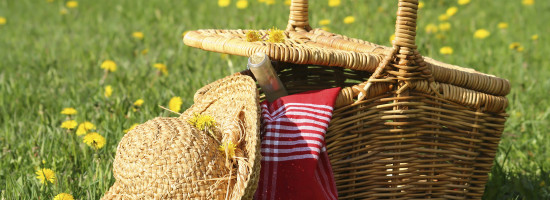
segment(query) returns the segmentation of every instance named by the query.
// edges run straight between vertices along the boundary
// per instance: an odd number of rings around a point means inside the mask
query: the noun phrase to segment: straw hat
[[[249,76],[239,75],[232,75],[210,84],[200,89],[195,95],[194,104],[179,117],[158,117],[138,126],[126,134],[119,143],[113,166],[113,172],[116,180],[114,184],[102,199],[252,199],[257,186],[261,160],[259,136],[259,98],[255,82]],[[213,118],[215,126],[201,125],[197,121]],[[230,146],[235,145],[234,156],[231,148],[220,148],[220,145]]]

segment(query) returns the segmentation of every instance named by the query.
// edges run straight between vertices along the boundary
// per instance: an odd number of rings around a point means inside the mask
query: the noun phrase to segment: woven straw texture
[[[343,87],[338,97],[335,110],[326,135],[326,142],[340,199],[481,199],[495,155],[506,118],[505,110],[508,104],[506,97],[511,88],[507,80],[466,68],[443,63],[420,55],[415,44],[418,0],[399,0],[395,33],[396,37],[392,47],[386,47],[309,27],[307,0],[292,0],[288,25],[286,30],[284,43],[246,42],[246,33],[251,30],[204,30],[192,31],[185,35],[184,43],[190,46],[212,51],[244,56],[249,56],[257,52],[264,52],[272,59],[280,77],[289,94],[310,90],[337,87]],[[240,74],[252,75],[248,70]]]
[[[235,75],[227,77],[206,86],[197,92],[194,105],[185,111],[179,118],[159,117],[138,126],[124,136],[118,146],[113,168],[115,183],[102,199],[251,199],[257,187],[261,159],[259,137],[259,105],[258,93],[255,84],[251,77]],[[216,126],[213,131],[213,136],[191,125],[187,122],[197,114],[212,116],[216,122]],[[230,159],[218,149],[220,143],[231,141],[236,147],[234,159]]]

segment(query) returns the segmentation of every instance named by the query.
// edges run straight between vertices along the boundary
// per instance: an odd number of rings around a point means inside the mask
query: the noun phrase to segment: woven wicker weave
[[[194,105],[183,113],[179,118],[156,118],[138,126],[125,135],[119,144],[113,167],[113,171],[116,181],[102,199],[251,199],[256,189],[260,170],[259,129],[259,112],[258,95],[254,81],[249,76],[231,76],[204,87],[197,93]],[[203,131],[198,130],[190,125],[187,121],[196,114],[204,114],[213,117],[217,124],[215,132],[219,132],[227,137],[215,139]],[[235,164],[229,163],[225,155],[218,150],[219,144],[216,140],[228,139],[237,145]]]
[[[386,47],[309,27],[307,0],[292,0],[289,23],[285,33],[285,43],[247,42],[245,34],[251,30],[204,30],[192,31],[185,35],[183,43],[201,49],[243,56],[249,56],[257,52],[263,52],[275,60],[279,75],[290,94],[310,90],[334,87],[343,87],[336,103],[336,108],[326,136],[327,147],[333,168],[340,199],[481,199],[507,116],[505,112],[508,102],[505,96],[510,92],[509,81],[469,69],[443,63],[420,55],[415,44],[418,0],[399,0],[395,36],[393,47]],[[250,71],[240,73],[250,75]]]

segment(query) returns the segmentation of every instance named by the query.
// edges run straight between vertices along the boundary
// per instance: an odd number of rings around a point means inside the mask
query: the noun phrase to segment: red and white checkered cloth
[[[305,199],[322,200],[337,199],[337,192],[326,148],[324,137],[331,118],[335,100],[341,88],[332,88],[323,90],[311,91],[279,98],[270,104],[266,101],[261,103],[262,113],[262,141],[261,148],[262,158],[259,185],[255,195],[255,200],[278,200]]]

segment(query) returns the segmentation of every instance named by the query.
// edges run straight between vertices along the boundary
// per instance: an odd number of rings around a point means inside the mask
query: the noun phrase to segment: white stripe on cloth
[[[306,110],[310,110],[317,113],[323,114],[330,115],[333,109],[315,108],[311,106],[307,107],[308,106],[282,106],[275,111],[273,112],[269,112],[269,109],[268,111],[267,106],[262,106],[263,110],[260,112],[264,113],[268,113],[273,116],[279,115],[279,114],[287,112],[290,110],[302,109]]]
[[[332,107],[325,105],[312,104],[300,103],[287,103],[280,107],[276,110],[271,113],[271,116],[276,116],[280,114],[283,110],[286,110],[288,113],[288,110],[296,108],[310,109],[316,111],[316,112],[325,113],[329,115],[333,115],[332,114],[331,112],[326,112],[328,111],[332,111],[333,109]],[[262,104],[262,112],[268,112],[268,108],[266,104]],[[307,107],[321,108],[321,109],[315,109],[309,108]],[[322,109],[324,109],[327,111],[320,110]]]
[[[282,114],[287,113],[292,110],[302,110],[310,112],[313,112],[317,114],[328,115],[332,115],[332,109],[321,109],[308,107],[294,106],[282,106],[274,112],[269,112],[265,106],[261,113],[264,114],[268,114],[272,116],[277,116]]]
[[[331,112],[329,111],[321,111],[313,109],[305,108],[291,108],[293,109],[289,109],[285,112],[282,112],[276,115],[271,115],[272,118],[278,118],[282,116],[294,115],[292,114],[294,113],[309,113],[315,116],[320,117],[331,117]]]
[[[262,140],[262,145],[274,145],[287,146],[291,146],[301,144],[314,144],[319,146],[323,146],[322,142],[314,140],[306,140],[288,141],[269,140],[264,140],[263,142]],[[323,148],[324,150],[324,147]]]
[[[286,112],[284,115],[286,115],[287,117],[292,116],[304,117],[305,116],[314,118],[318,118],[319,119],[327,122],[330,121],[330,115],[327,116],[329,117],[322,116],[314,113],[302,111],[292,111],[290,112]],[[275,116],[272,115],[271,117],[275,120],[283,115]]]
[[[282,122],[287,122],[299,124],[314,124],[325,127],[326,128],[328,127],[328,123],[327,121],[319,120],[307,119],[299,118],[295,118],[283,117],[278,119],[275,121]]]
[[[309,153],[314,152],[321,153],[320,148],[314,147],[299,147],[295,148],[287,149],[267,148],[262,148],[261,151],[263,153],[272,153],[276,154],[281,153],[281,154],[288,153],[293,153],[298,152]]]
[[[284,131],[300,131],[309,130],[319,132],[320,134],[324,134],[326,130],[324,129],[313,126],[292,126],[280,125],[276,125],[268,124],[267,126],[266,124],[266,129],[272,129]]]
[[[308,137],[313,137],[318,138],[322,140],[324,140],[324,135],[319,134],[315,133],[292,133],[288,134],[275,132],[267,131],[265,135],[265,136],[270,137],[274,137],[289,138]]]
[[[264,156],[262,157],[262,161],[270,161],[274,162],[283,161],[295,160],[306,159],[310,159],[312,158],[317,160],[318,159],[318,155],[312,154],[306,154],[302,155],[297,155],[285,157],[266,156]]]

